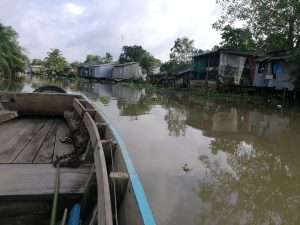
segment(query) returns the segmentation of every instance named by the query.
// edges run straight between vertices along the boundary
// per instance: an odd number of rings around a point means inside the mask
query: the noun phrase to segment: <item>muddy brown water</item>
[[[89,83],[80,87],[71,83],[63,83],[55,82],[70,92],[83,93],[93,100],[116,127],[125,142],[138,173],[158,223],[174,225],[221,224],[300,224],[300,111],[295,109],[270,108],[247,106],[236,104],[229,105],[222,102],[207,100],[196,100],[191,96],[182,96],[175,93],[171,94],[159,94],[154,90],[136,89],[103,83]],[[1,90],[9,90],[31,92],[41,81],[34,76],[15,85],[0,84]]]

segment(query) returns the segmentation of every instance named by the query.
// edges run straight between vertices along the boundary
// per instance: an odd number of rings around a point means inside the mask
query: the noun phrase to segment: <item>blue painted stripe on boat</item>
[[[131,159],[129,153],[123,140],[108,118],[103,114],[99,108],[95,105],[84,95],[83,96],[84,98],[95,107],[100,114],[109,126],[115,137],[119,145],[123,155],[124,159],[130,178],[136,198],[138,203],[143,220],[145,225],[156,225],[156,222],[154,216],[147,199],[142,185],[138,176],[136,172],[135,168]]]

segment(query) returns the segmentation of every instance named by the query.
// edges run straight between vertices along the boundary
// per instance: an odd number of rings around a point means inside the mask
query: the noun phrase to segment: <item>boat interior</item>
[[[77,96],[41,95],[36,94],[31,97],[27,95],[0,95],[3,118],[0,116],[0,167],[1,171],[0,176],[0,224],[40,224],[49,224],[54,194],[57,168],[59,165],[59,192],[57,212],[57,221],[62,220],[66,208],[69,212],[75,204],[80,204],[80,218],[81,224],[98,224],[99,219],[105,224],[113,224],[112,216],[114,211],[111,206],[108,175],[103,146],[112,152],[116,145],[111,134],[105,132],[106,126],[100,114],[96,116],[96,112],[91,104]],[[107,140],[100,140],[100,134]],[[98,122],[94,121],[97,116]],[[107,153],[106,159],[110,158]]]
[[[101,224],[107,225],[120,224],[124,225],[145,224],[146,219],[149,224],[156,224],[138,177],[129,156],[125,145],[107,119],[82,95],[51,93],[20,93],[0,92],[0,224],[7,224],[38,225],[49,224],[51,217],[56,187],[58,188],[57,224],[63,224],[65,216],[69,217],[71,209],[76,204],[80,204],[80,224],[84,225]],[[59,177],[59,185],[57,185],[57,177]]]

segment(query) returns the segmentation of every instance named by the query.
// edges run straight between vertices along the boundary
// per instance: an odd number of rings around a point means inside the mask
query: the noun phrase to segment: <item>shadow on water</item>
[[[299,213],[300,207],[300,165],[299,160],[300,120],[299,111],[287,109],[283,110],[278,109],[228,104],[214,100],[200,100],[186,94],[170,92],[164,92],[147,88],[134,89],[107,83],[96,83],[73,80],[41,79],[33,78],[23,85],[19,83],[11,84],[0,83],[0,90],[27,91],[43,83],[54,84],[64,88],[70,92],[83,93],[99,105],[116,127],[125,141],[144,186],[154,212],[159,224],[171,224],[176,225],[187,224],[297,224],[300,219]]]

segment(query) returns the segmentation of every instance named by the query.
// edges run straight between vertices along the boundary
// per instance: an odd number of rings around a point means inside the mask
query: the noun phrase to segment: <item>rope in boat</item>
[[[117,207],[116,192],[115,178],[113,175],[113,188],[114,200],[115,216],[116,225],[118,225],[118,216]],[[115,172],[114,165],[113,155],[112,150],[112,141],[108,142],[110,143],[110,150],[111,156],[112,170],[113,174]]]

